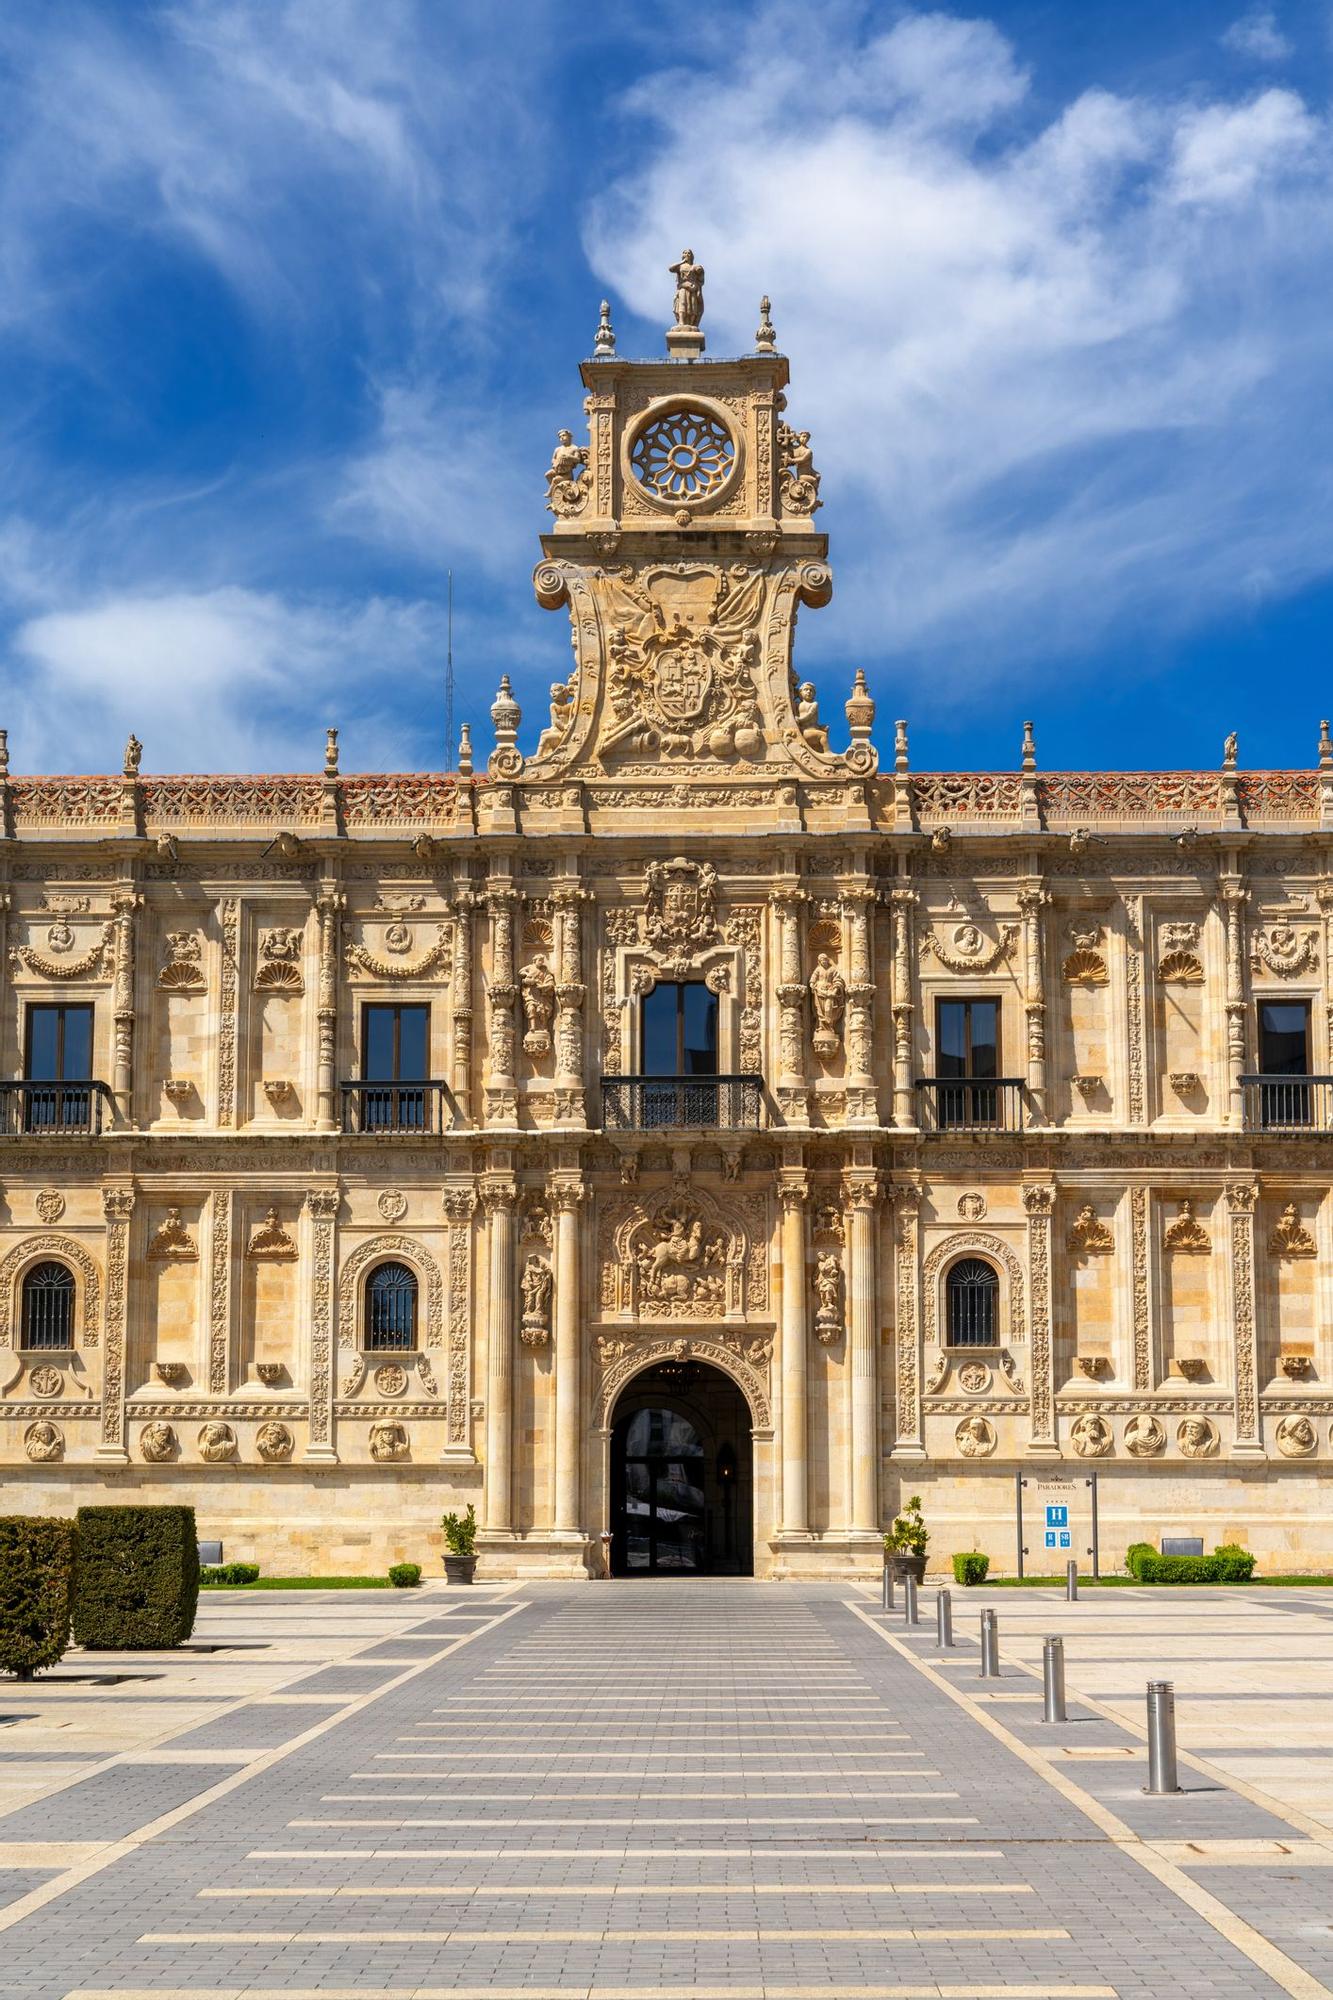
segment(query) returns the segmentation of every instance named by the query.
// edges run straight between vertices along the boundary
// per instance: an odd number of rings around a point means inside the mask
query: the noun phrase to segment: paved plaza
[[[188,1994],[563,1996],[822,1999],[1326,1994],[1333,1984],[1333,1591],[1088,1592],[1072,1606],[1051,1592],[955,1592],[957,1648],[936,1647],[931,1587],[915,1630],[852,1586],[658,1581],[387,1593],[226,1594],[205,1598],[191,1650],[177,1655],[75,1655],[33,1686],[0,1685],[0,1995],[116,2000]],[[1179,1689],[1182,1795],[1144,1797],[1143,1682],[1165,1673]],[[1047,1632],[1067,1638],[1069,1723],[1044,1726],[1035,1669]],[[978,1678],[977,1612],[999,1609],[1003,1671],[999,1681]]]

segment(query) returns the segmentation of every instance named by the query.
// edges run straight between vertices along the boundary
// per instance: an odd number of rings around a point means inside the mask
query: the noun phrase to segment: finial
[[[9,768],[8,735],[7,728],[0,729],[0,776],[7,776]]]
[[[704,267],[695,262],[692,250],[687,248],[681,254],[679,261],[668,268],[677,281],[673,302],[674,323],[666,335],[668,352],[692,358],[702,355],[705,345],[705,338],[701,330],[701,321],[704,308]]]
[[[755,335],[755,346],[758,351],[771,352],[775,351],[776,337],[771,318],[771,301],[766,294],[760,301],[760,323]]]
[[[1238,754],[1238,734],[1234,731],[1229,733],[1224,742],[1223,757],[1223,768],[1232,770],[1236,769]]]
[[[855,671],[852,691],[845,705],[845,713],[853,742],[868,742],[875,717],[875,703],[868,690],[864,669],[858,667]]]
[[[1330,735],[1329,720],[1323,719],[1319,726],[1319,767],[1324,770],[1333,768],[1333,739]],[[7,756],[3,751],[4,732],[0,730],[0,769],[7,768]]]
[[[895,772],[905,774],[909,771],[907,722],[900,718],[895,724]]]
[[[473,772],[473,752],[469,722],[463,722],[461,726],[457,767],[459,776],[471,776]]]
[[[138,778],[143,745],[132,732],[126,743],[123,762],[123,776],[128,779]]]
[[[338,728],[329,727],[326,732],[324,775],[329,778],[339,776],[338,752]]]
[[[600,304],[600,317],[594,347],[594,357],[609,357],[615,354],[615,336],[610,317],[610,301],[603,299]]]
[[[1035,771],[1037,767],[1036,760],[1036,748],[1032,721],[1028,720],[1023,723],[1022,766],[1023,771]]]

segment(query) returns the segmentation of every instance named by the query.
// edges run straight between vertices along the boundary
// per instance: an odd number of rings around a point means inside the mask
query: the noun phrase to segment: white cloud
[[[889,656],[926,703],[1101,640],[1118,623],[1192,624],[1266,591],[1290,589],[1333,566],[1321,533],[1333,423],[1324,417],[1333,264],[1328,127],[1294,93],[1272,89],[1244,102],[1086,91],[1048,117],[1036,118],[1014,53],[991,25],[908,15],[885,35],[862,37],[853,17],[841,13],[806,34],[800,66],[779,60],[765,31],[687,95],[646,80],[632,102],[640,153],[588,215],[584,237],[595,269],[637,311],[659,319],[667,293],[664,268],[687,241],[709,268],[705,327],[715,352],[749,348],[759,293],[772,295],[780,345],[793,359],[792,416],[813,431],[840,585],[836,612],[802,630],[806,650]]]
[[[1282,62],[1292,53],[1292,45],[1280,29],[1274,11],[1256,7],[1232,23],[1221,37],[1224,46],[1236,53],[1263,62]]]

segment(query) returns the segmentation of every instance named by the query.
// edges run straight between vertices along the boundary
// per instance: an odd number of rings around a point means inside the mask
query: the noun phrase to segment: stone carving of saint
[[[987,1456],[995,1449],[996,1434],[992,1425],[983,1417],[977,1415],[963,1420],[957,1427],[955,1434],[956,1445],[961,1455],[969,1457]]]
[[[1183,1455],[1193,1458],[1207,1457],[1215,1454],[1218,1443],[1218,1435],[1214,1425],[1207,1419],[1196,1415],[1185,1419],[1178,1427],[1177,1442]]]
[[[803,738],[812,749],[826,753],[828,749],[828,731],[821,723],[815,685],[807,680],[796,688],[795,709],[797,725]]]
[[[588,488],[585,477],[589,455],[587,446],[574,444],[572,433],[566,428],[557,433],[557,441],[546,476],[548,510],[560,518],[567,518],[580,513],[587,502]]]
[[[1164,1449],[1166,1441],[1165,1431],[1157,1418],[1148,1414],[1138,1414],[1129,1419],[1125,1427],[1124,1438],[1125,1448],[1131,1455],[1144,1457],[1155,1455]]]
[[[696,263],[691,249],[687,248],[682,253],[679,262],[667,268],[677,281],[673,304],[675,324],[680,327],[695,328],[700,327],[704,306],[703,294],[705,275],[704,267]]]
[[[406,1456],[409,1449],[409,1439],[405,1425],[395,1420],[386,1420],[371,1425],[369,1445],[371,1456],[378,1462],[392,1461]]]
[[[827,1345],[842,1333],[842,1318],[840,1310],[842,1283],[842,1268],[840,1259],[836,1251],[826,1250],[819,1253],[816,1263],[814,1286],[817,1303],[815,1330],[820,1341]]]
[[[1310,1419],[1303,1415],[1290,1415],[1281,1419],[1276,1428],[1276,1439],[1279,1449],[1285,1456],[1300,1457],[1312,1454],[1316,1447],[1317,1439],[1314,1427]]]
[[[26,1454],[31,1461],[38,1463],[52,1462],[60,1457],[64,1448],[63,1434],[55,1424],[46,1419],[38,1419],[27,1428],[24,1434],[24,1445]]]
[[[819,498],[820,474],[814,469],[809,431],[797,432],[784,423],[778,427],[778,442],[781,464],[781,494],[784,510],[789,513],[811,515],[822,503]]]
[[[1072,1426],[1071,1439],[1075,1452],[1081,1456],[1103,1456],[1110,1452],[1113,1442],[1113,1435],[1110,1425],[1099,1415],[1088,1413],[1078,1418]]]
[[[123,765],[123,775],[127,778],[138,777],[142,753],[142,744],[132,732],[126,743]]]
[[[829,953],[820,953],[809,981],[809,987],[815,1015],[814,1048],[816,1055],[826,1060],[837,1052],[846,1002],[846,983]]]
[[[198,1435],[198,1444],[201,1457],[210,1462],[224,1462],[234,1455],[236,1448],[236,1438],[230,1424],[215,1421],[204,1424]]]
[[[256,1449],[260,1458],[271,1462],[289,1457],[294,1447],[293,1435],[286,1425],[276,1421],[262,1424],[256,1434]]]
[[[525,1030],[523,1044],[525,1052],[533,1058],[544,1056],[550,1049],[550,1032],[555,1006],[555,979],[546,956],[540,953],[519,973]]]
[[[552,1271],[546,1261],[534,1253],[526,1261],[520,1283],[523,1302],[520,1336],[524,1343],[530,1346],[544,1345],[549,1338],[551,1305],[553,1286]]]
[[[176,1436],[173,1428],[168,1422],[154,1421],[145,1425],[140,1433],[139,1443],[143,1458],[152,1463],[166,1462],[172,1457],[176,1449]]]

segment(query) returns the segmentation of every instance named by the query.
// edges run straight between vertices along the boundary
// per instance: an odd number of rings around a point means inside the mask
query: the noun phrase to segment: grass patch
[[[202,1585],[201,1589],[209,1591],[230,1590],[259,1591],[271,1590],[360,1589],[391,1589],[387,1576],[331,1576],[327,1577],[260,1577],[256,1582],[243,1585],[211,1584]]]
[[[1254,1575],[1248,1580],[1249,1584],[1271,1587],[1301,1587],[1312,1586],[1333,1587],[1333,1573]],[[1019,1578],[1015,1576],[989,1576],[979,1590],[1065,1588],[1065,1576],[1040,1576]],[[1092,1588],[1138,1588],[1148,1590],[1179,1587],[1140,1581],[1125,1574],[1095,1578],[1081,1573],[1078,1580],[1080,1590]],[[1246,1588],[1244,1583],[1219,1583],[1205,1586],[1193,1585],[1189,1588],[1217,1588],[1232,1591]],[[928,1584],[939,1584],[949,1588],[947,1579],[927,1578]]]

